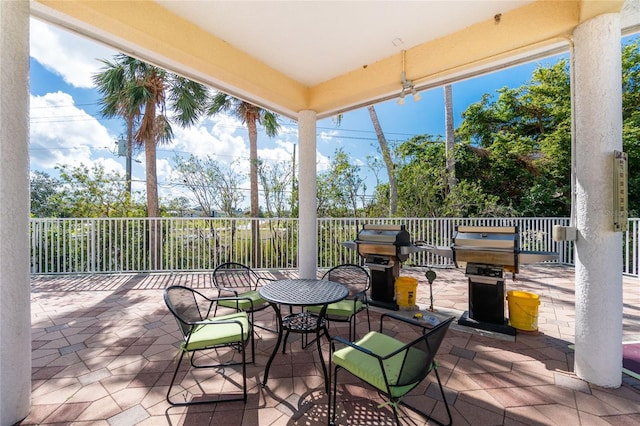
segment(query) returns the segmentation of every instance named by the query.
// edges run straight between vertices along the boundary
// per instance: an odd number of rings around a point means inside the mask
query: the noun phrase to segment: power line
[[[62,122],[85,121],[91,120],[102,121],[117,120],[117,118],[110,118],[81,115],[52,116],[43,116],[31,117],[30,122],[33,124]],[[340,127],[331,127],[319,126],[316,130],[323,131],[335,131],[337,132],[375,134],[375,130],[352,129]],[[97,104],[89,103],[85,104],[65,105],[57,105],[33,107],[31,109],[39,109],[74,108],[80,106],[97,106]],[[353,136],[342,135],[332,136],[332,137],[344,139],[359,140],[377,140],[377,137],[366,137],[364,138]],[[246,127],[242,125],[230,125],[217,123],[216,126],[227,129],[238,130],[246,130]],[[416,136],[416,134],[395,132],[385,132],[385,136],[394,135],[405,138]],[[289,129],[297,129],[296,124],[285,124],[280,126]],[[317,138],[322,134],[316,134]]]
[[[63,105],[54,105],[36,106],[32,106],[31,109],[40,109],[59,108],[63,108],[83,106],[98,106],[98,104],[96,103],[85,103],[83,104]]]
[[[45,151],[66,150],[79,150],[84,148],[91,149],[103,149],[108,150],[113,152],[113,148],[107,147],[98,147],[82,146],[76,147],[78,146],[74,147],[32,147],[31,146],[30,151]]]

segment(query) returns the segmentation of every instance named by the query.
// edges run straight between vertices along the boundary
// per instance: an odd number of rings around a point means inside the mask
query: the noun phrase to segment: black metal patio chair
[[[393,411],[396,423],[400,425],[397,408],[398,403],[405,406],[438,424],[445,425],[417,407],[406,402],[403,398],[414,389],[433,371],[436,377],[448,417],[447,426],[452,423],[451,414],[437,369],[435,357],[454,317],[450,318],[429,329],[430,325],[395,314],[382,314],[380,325],[380,332],[372,331],[353,344],[337,336],[332,338],[330,361],[334,366],[331,378],[332,384],[328,399],[328,416],[330,425],[334,425],[336,420],[336,404],[338,373],[342,369],[372,386],[388,399]],[[409,325],[423,334],[407,344],[384,333],[384,321],[386,317]],[[338,343],[340,349],[335,348]]]
[[[252,329],[246,312],[236,312],[227,308],[228,313],[215,315],[216,307],[222,302],[227,303],[236,300],[231,298],[209,298],[196,290],[185,286],[175,285],[165,289],[164,298],[166,305],[177,321],[182,337],[180,345],[180,355],[167,392],[167,401],[172,405],[182,406],[196,404],[225,402],[232,401],[247,401],[246,368],[246,347],[249,341],[253,339]],[[214,368],[238,365],[242,366],[242,395],[238,397],[224,398],[218,397],[179,402],[171,399],[172,389],[185,354],[189,354],[191,368]],[[214,358],[220,355],[215,351],[222,348],[229,348],[240,353],[242,358],[240,362],[232,361],[209,364],[197,364],[196,359],[196,354],[204,351],[208,351],[206,355],[202,353],[202,358]],[[250,299],[236,299],[242,302]]]
[[[277,330],[259,325],[254,322],[254,313],[268,308],[270,305],[266,300],[261,297],[258,291],[260,286],[271,280],[267,278],[259,276],[254,270],[243,264],[235,262],[226,262],[216,267],[213,272],[212,279],[214,285],[218,291],[218,296],[230,296],[241,298],[237,301],[223,301],[218,305],[234,308],[248,313],[251,322],[254,328],[259,328],[270,332],[277,333]]]
[[[368,327],[369,332],[371,327],[368,305],[367,295],[370,285],[370,276],[366,269],[361,266],[354,264],[342,264],[332,268],[323,274],[322,279],[338,282],[346,286],[349,292],[348,296],[344,300],[328,305],[326,310],[325,319],[329,321],[349,323],[349,341],[355,340],[356,336],[356,317],[361,312],[366,312]],[[322,306],[313,306],[306,309],[314,313],[320,312]]]

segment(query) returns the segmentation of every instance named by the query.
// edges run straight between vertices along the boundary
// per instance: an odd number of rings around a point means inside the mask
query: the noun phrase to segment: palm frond
[[[268,137],[274,137],[278,135],[281,126],[278,120],[278,115],[272,112],[262,109],[261,108],[262,116],[261,123],[263,126]]]
[[[234,106],[232,101],[234,98],[222,92],[216,92],[212,98],[209,106],[206,111],[207,115],[214,115],[218,114],[222,112],[229,112]]]
[[[173,76],[170,87],[169,98],[170,104],[172,109],[175,113],[175,119],[183,126],[189,126],[195,124],[200,118],[204,111],[205,105],[208,99],[208,92],[206,87],[183,77],[177,76]]]

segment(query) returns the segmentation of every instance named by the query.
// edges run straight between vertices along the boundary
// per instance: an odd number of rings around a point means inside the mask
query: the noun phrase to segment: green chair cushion
[[[347,346],[334,352],[331,361],[383,392],[388,392],[378,359],[354,348]],[[417,371],[423,370],[427,361],[427,354],[415,348],[409,348],[382,362],[384,367],[390,387],[391,397],[401,397],[415,387],[420,382],[417,381],[399,386],[397,385],[405,357],[407,355],[404,368]],[[354,344],[366,349],[379,356],[383,357],[405,346],[405,343],[378,332],[372,331]]]
[[[245,311],[251,311],[252,305],[254,310],[263,305],[267,303],[267,301],[261,297],[258,291],[250,291],[240,294],[236,297],[243,298],[247,298],[251,300],[251,302],[245,299],[236,301],[234,300],[220,300],[217,305]]]
[[[246,312],[238,312],[227,315],[218,316],[210,320],[212,323],[195,326],[191,334],[188,344],[183,342],[182,349],[186,351],[190,351],[202,349],[213,346],[234,343],[239,343],[248,339],[249,333],[249,322]],[[238,321],[242,326],[242,336],[240,325],[233,323],[226,323],[220,324],[219,321],[233,321]]]
[[[349,317],[362,310],[363,304],[361,300],[357,300],[355,304],[355,310],[354,307],[354,300],[343,300],[338,302],[330,304],[327,307],[326,316],[333,317]],[[321,304],[316,306],[310,306],[306,309],[310,312],[316,313],[320,313],[322,308]]]

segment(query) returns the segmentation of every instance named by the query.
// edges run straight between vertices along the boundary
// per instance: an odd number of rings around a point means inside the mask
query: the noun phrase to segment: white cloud
[[[30,143],[31,169],[39,169],[50,173],[56,164],[67,164],[78,165],[82,163],[88,166],[97,159],[102,157],[114,159],[115,139],[99,121],[81,109],[75,106],[73,99],[69,94],[58,91],[41,96],[30,96]]]
[[[124,161],[119,161],[115,158],[104,157],[98,158],[92,163],[99,164],[103,166],[105,171],[110,172],[114,172],[119,174],[125,177],[125,167],[122,163]]]
[[[204,120],[201,124],[184,129],[177,126],[174,130],[174,139],[171,148],[183,157],[187,157],[191,154],[200,157],[210,156],[221,163],[228,164],[238,160],[248,162],[249,154],[248,144],[243,136],[236,133],[245,133],[244,128],[238,120],[226,115],[219,115]]]
[[[319,173],[325,171],[327,171],[330,167],[331,159],[318,151],[316,153],[316,164],[317,172]]]
[[[103,45],[54,26],[46,24],[36,19],[30,19],[30,55],[47,69],[63,78],[65,82],[75,87],[84,88],[93,88],[92,75],[98,73],[103,64],[96,59],[110,59],[118,52]]]
[[[283,137],[293,137],[297,140],[298,138],[299,130],[298,126],[296,122],[290,121],[292,122],[282,123],[280,128],[279,129],[279,135]]]
[[[335,142],[335,139],[338,135],[339,134],[337,130],[334,130],[330,131],[324,131],[320,132],[320,140],[321,140],[326,143],[330,143]]]
[[[291,162],[292,158],[294,143],[287,141],[279,140],[275,140],[275,148],[266,148],[258,150],[258,157],[263,160],[267,161],[282,162]]]

